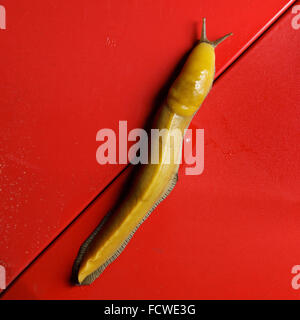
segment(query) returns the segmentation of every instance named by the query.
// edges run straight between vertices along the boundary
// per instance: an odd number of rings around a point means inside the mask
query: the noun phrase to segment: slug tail
[[[163,195],[153,206],[146,214],[143,218],[135,228],[129,235],[128,237],[115,252],[110,258],[95,271],[86,277],[83,281],[79,282],[78,278],[79,268],[84,256],[87,251],[90,244],[96,236],[102,229],[105,223],[109,218],[113,212],[109,212],[102,220],[98,226],[94,231],[81,246],[78,254],[73,266],[72,275],[72,279],[71,277],[72,282],[78,285],[89,285],[94,281],[101,275],[108,265],[112,263],[122,252],[132,238],[135,233],[144,221],[149,217],[152,212],[159,204],[161,202],[167,197],[175,186],[178,180],[178,174],[176,173],[170,182],[166,191]]]

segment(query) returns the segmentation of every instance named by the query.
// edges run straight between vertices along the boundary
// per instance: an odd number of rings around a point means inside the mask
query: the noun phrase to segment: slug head
[[[187,60],[181,72],[170,89],[167,98],[167,104],[173,112],[184,117],[192,117],[200,107],[203,101],[211,89],[214,78],[215,68],[215,47],[226,39],[231,33],[224,36],[214,41],[208,41],[206,34],[206,20],[204,17],[203,23],[201,39],[192,51]]]

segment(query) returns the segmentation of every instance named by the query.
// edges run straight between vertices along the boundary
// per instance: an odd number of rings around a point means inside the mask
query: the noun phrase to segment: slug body
[[[105,217],[94,233],[90,236],[82,246],[74,265],[73,270],[78,284],[89,284],[95,280],[111,262],[117,258],[142,222],[148,217],[153,210],[169,193],[176,184],[184,132],[188,127],[194,115],[211,89],[214,77],[215,67],[215,54],[214,50],[217,44],[223,41],[228,35],[214,42],[207,41],[205,19],[203,19],[202,37],[189,56],[181,72],[171,87],[166,99],[157,116],[152,128],[162,130],[161,138],[156,141],[159,152],[151,150],[151,157],[157,156],[158,162],[154,163],[149,159],[149,164],[142,165],[131,190],[110,216]],[[173,138],[175,130],[178,134],[178,139]]]

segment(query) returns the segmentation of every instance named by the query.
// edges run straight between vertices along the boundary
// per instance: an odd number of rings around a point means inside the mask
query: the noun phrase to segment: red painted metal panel
[[[205,172],[199,176],[185,176],[182,167],[176,188],[143,225],[127,248],[93,285],[88,287],[74,287],[69,284],[70,271],[79,246],[115,201],[128,170],[109,187],[76,221],[3,295],[3,299],[20,298],[138,299],[151,298],[239,298],[299,298],[299,292],[291,287],[291,268],[299,263],[300,197],[300,154],[298,146],[300,136],[299,127],[300,115],[298,106],[299,68],[298,50],[299,46],[299,32],[291,27],[291,11],[282,18],[252,47],[216,81],[214,88],[193,123],[194,127],[205,128]]]
[[[194,42],[201,17],[206,16],[208,20],[209,36],[215,38],[228,31],[234,31],[235,36],[222,45],[222,50],[218,50],[217,75],[293,1],[275,0],[270,5],[258,0],[240,2],[215,0],[206,1],[192,0],[137,1],[123,2],[116,0],[112,1],[46,0],[0,0],[7,12],[7,29],[0,31],[1,50],[0,55],[1,76],[0,89],[0,128],[1,140],[0,159],[1,169],[0,182],[1,188],[0,199],[2,210],[0,214],[0,263],[6,267],[9,284],[85,207],[116,175],[125,166],[117,165],[101,167],[95,162],[95,136],[97,131],[105,126],[116,130],[119,120],[129,120],[128,129],[143,126],[144,120],[152,108],[155,95],[166,82],[174,67]]]

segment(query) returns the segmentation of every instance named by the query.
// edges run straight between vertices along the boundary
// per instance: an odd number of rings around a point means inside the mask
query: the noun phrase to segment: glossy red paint
[[[0,54],[1,78],[0,87],[1,121],[0,128],[1,140],[0,161],[1,165],[0,264],[6,266],[8,284],[59,234],[116,175],[124,166],[120,165],[100,166],[95,161],[96,142],[95,137],[98,130],[105,127],[116,129],[119,120],[128,120],[129,129],[142,126],[146,117],[152,109],[154,97],[166,82],[175,66],[195,41],[199,20],[204,16],[208,18],[209,37],[215,38],[229,31],[234,31],[235,35],[218,49],[217,72],[221,71],[262,30],[293,1],[275,0],[270,5],[258,0],[246,1],[202,1],[196,0],[132,1],[128,2],[114,1],[73,1],[1,0],[7,11],[7,30],[0,30],[1,49]]]
[[[300,115],[298,106],[299,68],[298,50],[299,46],[299,32],[291,28],[292,16],[290,10],[233,65],[217,80],[212,91],[192,124],[195,127],[205,128],[205,172],[200,176],[185,176],[181,167],[178,185],[171,194],[142,226],[124,252],[91,287],[74,287],[69,284],[70,271],[79,246],[115,201],[129,170],[127,170],[85,211],[3,295],[3,299],[66,299],[70,298],[83,299],[195,299],[208,298],[265,299],[279,298],[299,299],[300,292],[291,288],[291,268],[299,263],[300,197],[300,171],[299,167],[300,155],[298,144],[300,137],[299,127]]]

